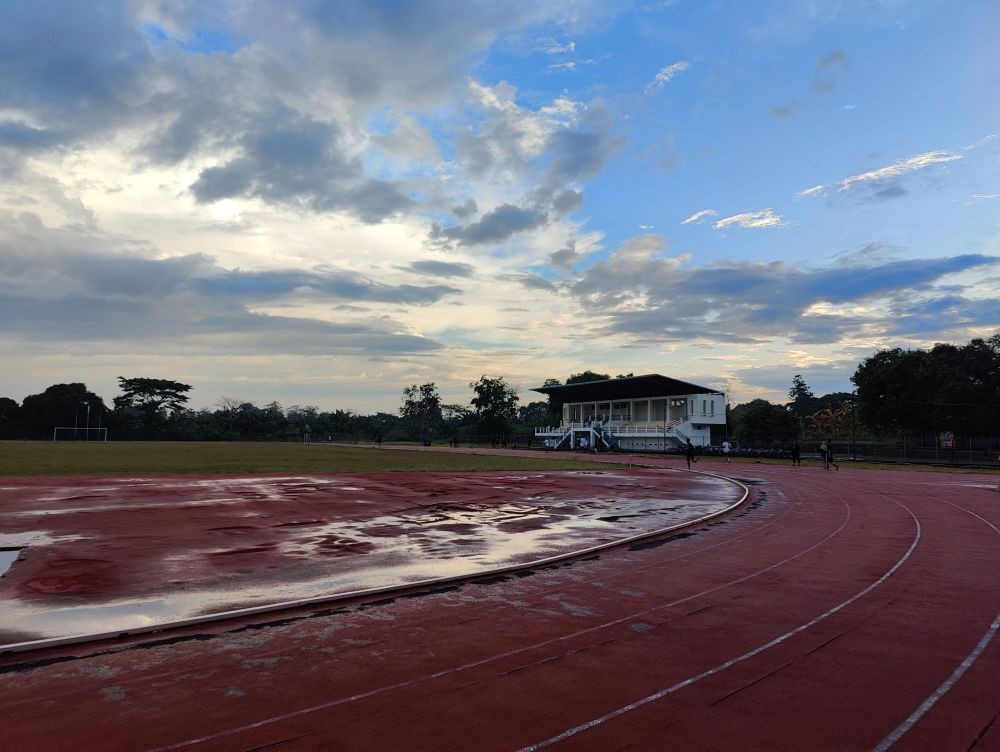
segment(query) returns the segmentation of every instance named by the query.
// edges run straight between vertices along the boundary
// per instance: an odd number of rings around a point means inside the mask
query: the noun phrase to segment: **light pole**
[[[851,415],[851,457],[852,461],[856,461],[856,413],[857,399],[856,392],[852,394],[852,400],[849,402]]]
[[[85,440],[89,441],[89,428],[90,428],[89,424],[90,412],[91,406],[89,401],[86,401],[82,404],[85,404],[87,409],[86,418],[86,427]]]

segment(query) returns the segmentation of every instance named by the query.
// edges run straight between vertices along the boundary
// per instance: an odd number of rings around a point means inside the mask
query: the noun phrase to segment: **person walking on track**
[[[832,466],[835,470],[839,470],[839,464],[835,463],[834,458],[831,440],[827,439],[824,442],[826,446],[826,451],[824,463],[827,470]]]

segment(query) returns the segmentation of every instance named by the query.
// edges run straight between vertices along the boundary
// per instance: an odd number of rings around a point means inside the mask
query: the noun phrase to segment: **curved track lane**
[[[283,614],[279,621],[218,626],[204,631],[40,655],[33,662],[5,659],[0,676],[1,747],[7,749],[367,750],[372,749],[743,750],[1000,749],[1000,640],[995,639],[1000,611],[1000,504],[995,478],[886,471],[824,470],[763,465],[704,464],[703,469],[723,469],[752,482],[752,503],[743,510],[693,530],[601,553],[582,561],[374,602]]]

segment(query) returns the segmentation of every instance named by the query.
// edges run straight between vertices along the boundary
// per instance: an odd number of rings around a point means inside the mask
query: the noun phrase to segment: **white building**
[[[726,421],[726,405],[724,392],[655,374],[564,385],[536,388],[532,390],[550,396],[550,402],[563,404],[561,425],[536,428],[535,435],[550,447],[559,448],[597,447],[603,449],[613,447],[628,451],[663,451],[680,448],[689,438],[696,447],[711,444],[711,425],[724,425]]]

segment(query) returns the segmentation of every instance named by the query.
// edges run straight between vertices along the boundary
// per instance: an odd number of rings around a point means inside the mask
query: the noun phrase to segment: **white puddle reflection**
[[[135,628],[239,608],[407,584],[433,578],[474,575],[500,567],[543,558],[666,528],[719,511],[735,501],[726,491],[719,500],[667,499],[653,497],[654,489],[632,487],[631,492],[650,493],[648,498],[551,498],[545,495],[525,496],[508,503],[442,503],[361,520],[319,521],[288,526],[275,547],[277,555],[254,561],[255,574],[216,580],[211,587],[176,588],[164,595],[166,583],[182,575],[197,557],[238,553],[240,549],[217,547],[210,550],[182,550],[160,560],[161,583],[143,583],[155,595],[81,605],[8,599],[0,610],[0,633],[18,636],[0,643]],[[0,547],[42,546],[56,540],[37,533],[0,535]],[[264,574],[264,563],[281,566]],[[354,492],[365,489],[345,485],[341,489]],[[511,476],[497,480],[513,482],[522,478]],[[178,498],[173,506],[190,504]]]
[[[0,549],[0,576],[2,576],[12,565],[20,553],[20,549],[16,549],[4,550]]]

